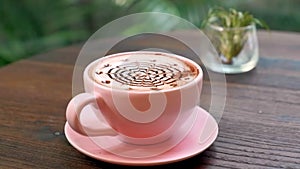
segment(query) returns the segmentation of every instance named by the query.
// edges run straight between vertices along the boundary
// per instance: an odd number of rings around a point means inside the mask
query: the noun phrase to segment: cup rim
[[[108,55],[95,60],[89,63],[87,67],[86,67],[84,71],[83,78],[88,80],[89,84],[93,84],[93,86],[97,86],[97,88],[99,88],[107,90],[111,90],[119,92],[130,93],[140,93],[144,94],[149,93],[153,93],[170,92],[179,90],[192,86],[200,81],[202,81],[203,77],[203,71],[199,64],[198,64],[192,60],[187,58],[186,57],[171,53],[162,52],[150,51],[132,51],[128,52],[121,52],[113,54]],[[149,54],[160,54],[164,55],[173,56],[180,59],[181,60],[186,61],[190,63],[198,69],[198,75],[192,81],[185,84],[181,86],[178,86],[173,88],[158,90],[127,90],[116,88],[108,87],[100,84],[93,80],[89,73],[90,69],[96,64],[100,61],[106,59],[110,57],[113,57],[121,55],[136,54],[136,53]]]

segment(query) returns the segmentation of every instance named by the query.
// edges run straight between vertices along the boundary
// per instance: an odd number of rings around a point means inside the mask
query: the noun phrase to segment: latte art
[[[122,89],[129,90],[159,90],[172,88],[183,85],[191,81],[196,77],[198,73],[197,69],[184,61],[160,53],[139,53],[137,54],[133,53],[129,55],[124,55],[108,58],[104,60],[96,66],[93,72],[93,77],[95,81],[102,85],[109,87]]]

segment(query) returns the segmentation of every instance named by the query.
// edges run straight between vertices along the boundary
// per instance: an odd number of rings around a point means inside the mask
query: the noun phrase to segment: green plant
[[[204,29],[206,33],[210,39],[212,43],[216,48],[220,56],[223,63],[228,64],[232,64],[232,59],[238,56],[247,40],[248,40],[246,35],[248,32],[248,27],[257,24],[263,27],[268,29],[268,26],[262,21],[256,18],[248,12],[244,12],[238,11],[234,9],[226,9],[218,7],[219,8],[213,8],[208,11],[207,17],[203,20],[202,25],[205,29]]]
[[[28,0],[13,1],[9,0],[2,0],[0,3],[0,66],[8,64],[35,54],[75,43],[78,43],[84,41],[101,26],[116,18],[120,17],[123,10],[123,6],[116,5],[115,1],[107,0],[100,1],[96,0],[61,0],[57,1],[47,0],[40,1]]]
[[[244,1],[230,0],[168,0],[94,0],[58,0],[60,1],[46,0],[39,1],[31,0],[0,0],[0,67],[14,61],[56,48],[58,48],[75,43],[83,42],[100,27],[113,20],[126,15],[139,12],[164,12],[179,16],[187,20],[200,27],[203,19],[207,12],[209,7],[214,6],[222,6],[225,8],[232,8],[249,11],[256,16],[267,21],[271,28],[277,30],[300,31],[300,14],[298,11],[300,4],[300,0],[290,0],[286,1],[278,0],[248,0]],[[169,22],[163,22],[162,26],[169,27]]]

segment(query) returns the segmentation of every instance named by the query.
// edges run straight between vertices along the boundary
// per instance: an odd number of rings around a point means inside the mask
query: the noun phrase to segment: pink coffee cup
[[[158,52],[137,51],[133,52],[119,53],[107,56],[94,61],[86,67],[83,75],[85,92],[78,95],[72,98],[67,107],[66,114],[67,121],[73,130],[83,135],[92,136],[119,136],[121,140],[127,142],[135,144],[154,144],[165,140],[175,133],[178,128],[186,122],[194,111],[199,102],[202,86],[203,73],[199,65],[191,60],[184,57],[173,54]],[[156,55],[162,55],[175,58],[191,66],[197,71],[196,77],[191,81],[186,84],[172,88],[152,91],[127,90],[107,87],[96,82],[93,78],[90,73],[93,69],[98,64],[107,59],[135,55],[141,55],[146,54],[151,55],[155,58]],[[91,105],[96,108],[96,112],[90,112],[100,115],[99,118],[105,118],[100,120],[102,125],[96,129],[82,125],[81,118],[81,114],[84,107]]]

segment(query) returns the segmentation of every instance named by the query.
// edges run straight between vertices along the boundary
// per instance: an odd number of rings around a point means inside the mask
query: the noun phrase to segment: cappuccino
[[[194,80],[199,74],[199,70],[193,64],[186,60],[177,56],[176,57],[171,54],[169,54],[158,52],[142,52],[136,53],[124,53],[116,55],[101,59],[94,67],[90,72],[92,79],[101,85],[108,87],[113,88],[128,90],[140,90],[144,91],[169,89],[181,86],[186,84]]]

